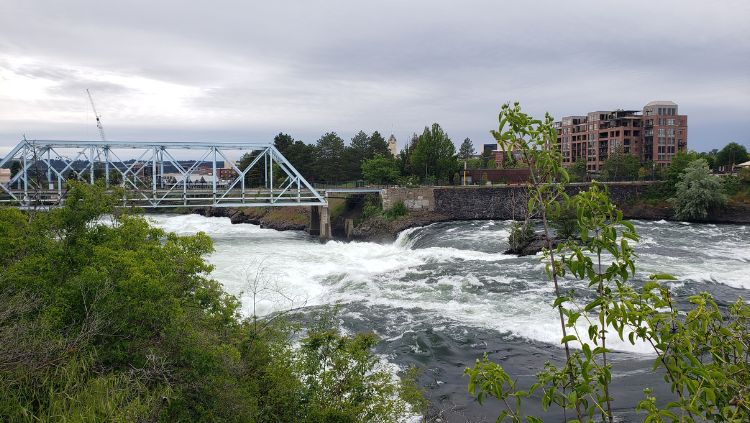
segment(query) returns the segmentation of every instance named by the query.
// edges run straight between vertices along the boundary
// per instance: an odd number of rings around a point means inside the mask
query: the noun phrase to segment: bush
[[[383,214],[386,219],[393,220],[408,214],[408,211],[403,201],[398,201],[389,209],[383,212]]]
[[[240,303],[207,275],[213,269],[202,257],[213,250],[211,239],[204,234],[179,236],[151,227],[144,218],[120,214],[113,207],[118,198],[107,195],[103,187],[73,184],[63,208],[28,215],[14,209],[0,209],[0,349],[0,421],[235,421],[271,422],[282,421],[397,421],[404,409],[399,385],[391,380],[391,374],[378,369],[371,350],[376,341],[372,335],[340,336],[335,330],[317,325],[309,329],[299,349],[292,348],[293,327],[279,319],[261,322],[239,318]],[[311,365],[323,355],[331,365],[322,368]]]
[[[529,244],[535,237],[534,231],[529,221],[521,222],[514,221],[511,226],[510,234],[508,238],[510,250],[513,251],[517,251]]]
[[[717,176],[711,174],[706,161],[703,159],[699,159],[690,163],[680,177],[679,181],[676,185],[676,192],[674,197],[669,200],[674,205],[676,218],[681,219],[704,219],[708,215],[708,211],[714,207],[722,206],[726,203],[727,199],[720,180]]]
[[[744,184],[746,184],[750,185],[750,167],[748,167],[740,169],[739,173],[739,177]]]
[[[723,190],[727,195],[732,196],[742,191],[744,187],[742,180],[739,176],[731,175],[726,175],[721,179]]]
[[[367,196],[364,203],[361,216],[357,220],[356,224],[358,224],[376,216],[380,216],[383,212],[381,201],[379,196]]]
[[[415,176],[411,175],[412,176],[405,176],[398,178],[397,182],[399,186],[408,187],[415,187],[419,186],[419,178]]]

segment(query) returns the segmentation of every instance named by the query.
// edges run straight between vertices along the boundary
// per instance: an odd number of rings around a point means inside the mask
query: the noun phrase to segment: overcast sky
[[[499,104],[517,100],[532,114],[552,113],[556,117],[612,108],[640,109],[650,100],[673,100],[689,118],[689,147],[702,152],[734,140],[750,147],[750,0],[699,1],[499,1],[240,1],[70,0],[62,1],[0,0],[0,148],[16,144],[19,138],[94,139],[98,136],[85,88],[91,89],[109,140],[233,140],[268,141],[281,130],[307,142],[315,142],[324,132],[335,131],[348,140],[359,129],[397,135],[400,149],[410,134],[438,121],[457,144],[469,136],[477,146],[492,141],[488,131],[496,127]]]

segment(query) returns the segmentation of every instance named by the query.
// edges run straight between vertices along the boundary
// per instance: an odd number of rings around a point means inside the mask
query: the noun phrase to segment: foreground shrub
[[[615,422],[619,392],[612,392],[612,364],[608,347],[613,337],[634,344],[641,342],[651,347],[655,357],[653,368],[662,372],[671,398],[657,400],[648,386],[636,409],[644,413],[646,422],[688,422],[699,421],[746,422],[750,419],[750,305],[741,298],[731,305],[719,305],[707,292],[689,297],[690,304],[679,309],[668,287],[659,281],[676,279],[668,274],[653,274],[640,290],[630,280],[636,275],[636,255],[632,244],[639,241],[634,225],[623,218],[622,213],[611,201],[606,190],[595,183],[574,197],[575,225],[580,239],[552,246],[549,220],[561,201],[568,200],[563,188],[569,180],[556,145],[557,138],[551,115],[540,121],[522,112],[518,103],[503,106],[499,118],[499,130],[492,132],[503,150],[518,151],[530,168],[528,217],[537,216],[542,221],[546,243],[542,260],[556,295],[551,306],[558,310],[560,319],[560,365],[549,363],[539,370],[530,386],[522,386],[500,365],[489,360],[486,355],[467,370],[469,392],[476,395],[480,403],[487,397],[497,398],[505,407],[496,421],[539,423],[542,419],[526,414],[523,402],[533,396],[539,397],[543,411],[555,406],[573,414],[577,422]],[[693,187],[699,191],[714,189],[717,196],[720,185],[709,173],[705,161],[698,160],[689,164],[676,192]],[[558,283],[563,277],[585,281],[588,290],[573,288],[562,291]],[[708,207],[713,201],[696,201],[691,197],[690,207]],[[701,191],[700,198],[711,197]]]
[[[0,209],[0,421],[238,421],[245,422],[324,421],[335,414],[337,421],[396,421],[405,408],[399,397],[401,390],[390,374],[376,369],[371,349],[376,341],[371,335],[341,336],[333,329],[310,328],[302,341],[303,349],[292,349],[293,328],[279,319],[260,325],[240,319],[238,299],[225,293],[219,283],[207,277],[212,268],[202,257],[214,249],[207,235],[179,236],[151,227],[144,218],[118,214],[114,199],[100,186],[73,185],[64,207],[44,213],[25,214],[13,209]],[[339,365],[322,369],[311,366],[322,350]]]

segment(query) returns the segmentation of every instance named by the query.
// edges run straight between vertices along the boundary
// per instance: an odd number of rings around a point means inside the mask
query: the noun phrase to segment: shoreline
[[[381,216],[372,217],[355,226],[349,237],[339,231],[334,231],[332,240],[341,241],[358,241],[382,243],[388,243],[396,240],[400,232],[410,228],[428,225],[441,222],[455,222],[481,220],[496,220],[492,218],[459,218],[438,212],[422,210],[416,210],[396,219],[389,220]],[[209,217],[228,217],[233,224],[247,223],[279,231],[297,230],[305,232],[308,228],[310,210],[306,207],[285,207],[283,208],[247,208],[243,209],[225,208],[204,208],[181,210],[177,211],[178,214],[197,214]],[[641,202],[619,206],[625,218],[631,220],[680,222],[727,225],[739,225],[750,224],[750,205],[742,203],[728,204],[723,210],[712,210],[707,219],[687,221],[674,219],[671,206],[664,204],[650,204]],[[506,220],[502,218],[495,219]]]

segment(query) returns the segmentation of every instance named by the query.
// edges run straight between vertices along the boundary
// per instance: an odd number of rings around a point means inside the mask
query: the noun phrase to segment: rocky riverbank
[[[354,228],[351,239],[354,240],[385,243],[394,241],[402,231],[413,227],[424,226],[433,223],[454,220],[447,216],[443,215],[439,213],[427,211],[411,211],[407,215],[391,220],[387,219],[382,215],[373,217],[366,220]]]
[[[290,230],[306,230],[309,224],[310,215],[310,211],[308,207],[278,207],[274,208],[258,207],[250,207],[246,208],[210,208],[193,211],[206,216],[217,217],[228,217],[233,224],[247,223],[258,225],[262,227],[281,231]]]

